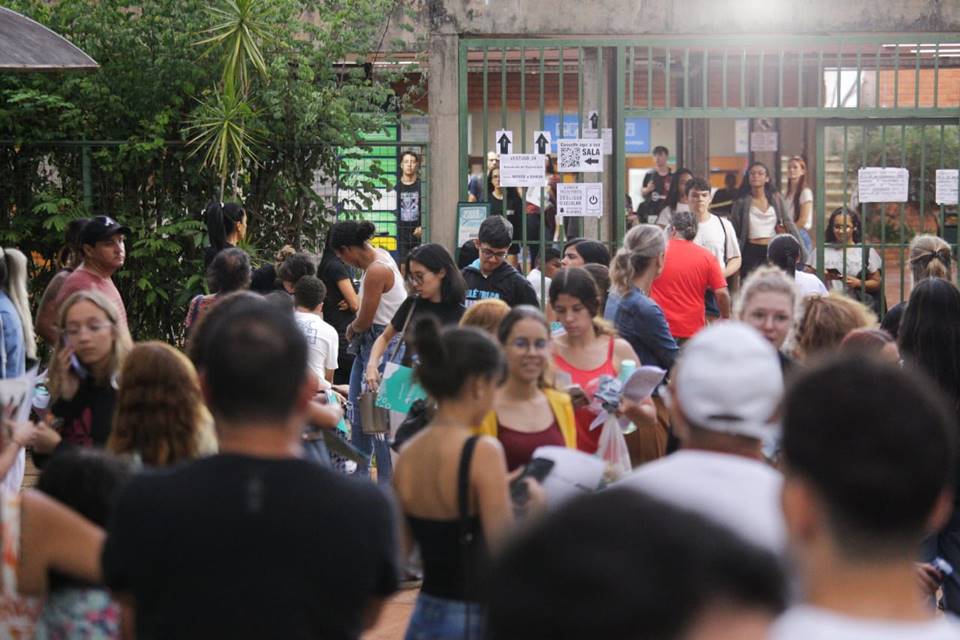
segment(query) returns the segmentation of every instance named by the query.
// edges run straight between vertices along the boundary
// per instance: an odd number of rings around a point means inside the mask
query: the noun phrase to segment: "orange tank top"
[[[610,337],[607,356],[604,362],[597,368],[590,370],[584,370],[574,367],[557,352],[554,357],[555,364],[559,370],[566,372],[571,376],[572,384],[580,386],[592,402],[594,393],[598,390],[600,377],[605,375],[613,377],[617,376],[613,358],[614,352],[614,338]],[[575,414],[577,433],[577,449],[591,454],[596,453],[602,425],[591,431],[590,426],[598,414],[588,407],[575,407]]]

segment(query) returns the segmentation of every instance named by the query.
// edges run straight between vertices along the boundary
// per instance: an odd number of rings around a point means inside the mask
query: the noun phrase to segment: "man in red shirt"
[[[125,259],[125,251],[124,236],[130,234],[130,228],[122,225],[108,216],[96,216],[88,221],[81,232],[81,247],[83,254],[83,263],[67,277],[60,290],[53,305],[58,310],[64,301],[78,291],[95,290],[105,295],[116,307],[122,324],[127,327],[127,319],[124,304],[119,292],[111,279],[112,275],[123,266]],[[51,315],[53,326],[38,327],[38,333],[51,343],[58,338],[55,326],[60,311]]]
[[[697,233],[698,225],[696,217],[691,212],[675,212],[673,222],[667,231],[670,237],[665,256],[665,264],[662,272],[653,282],[650,297],[661,306],[673,336],[679,341],[686,341],[706,325],[704,295],[710,289],[716,297],[722,319],[730,318],[730,297],[725,278],[716,258],[709,250],[694,244],[693,240]]]

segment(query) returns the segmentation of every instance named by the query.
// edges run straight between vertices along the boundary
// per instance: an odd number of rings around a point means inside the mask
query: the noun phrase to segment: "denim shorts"
[[[716,297],[712,290],[707,290],[705,293],[705,310],[706,316],[713,318],[720,318],[720,312]]]
[[[481,604],[435,597],[421,592],[417,597],[416,604],[405,635],[405,640],[481,640],[485,634],[485,616]]]

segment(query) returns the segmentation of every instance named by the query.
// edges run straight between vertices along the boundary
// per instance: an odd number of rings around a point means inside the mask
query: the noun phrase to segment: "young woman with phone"
[[[51,410],[54,426],[39,425],[40,432],[35,443],[35,453],[49,453],[59,446],[104,446],[110,434],[116,398],[117,375],[132,346],[130,336],[115,307],[106,297],[95,291],[80,291],[69,297],[61,306],[58,327],[61,338],[53,354],[49,371]]]
[[[539,446],[553,445],[576,448],[576,425],[572,403],[568,394],[554,389],[545,382],[552,355],[549,327],[543,314],[535,307],[522,305],[511,310],[499,325],[498,337],[504,353],[507,366],[506,380],[497,390],[492,411],[487,414],[477,432],[499,439],[504,450],[508,471],[513,471],[528,463]]]

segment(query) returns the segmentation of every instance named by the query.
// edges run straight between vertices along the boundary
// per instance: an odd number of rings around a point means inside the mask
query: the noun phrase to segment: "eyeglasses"
[[[854,225],[850,224],[848,224],[838,223],[833,225],[833,228],[841,230],[846,229],[852,229]]]
[[[485,258],[495,258],[501,260],[505,258],[508,253],[507,250],[496,251],[486,248],[481,248],[480,251],[481,256]]]
[[[86,325],[73,325],[66,327],[63,333],[70,338],[75,338],[80,336],[85,331],[91,334],[96,334],[113,326],[112,323],[93,323]]]
[[[420,273],[408,272],[408,279],[412,282],[419,285],[423,284],[428,273]]]

